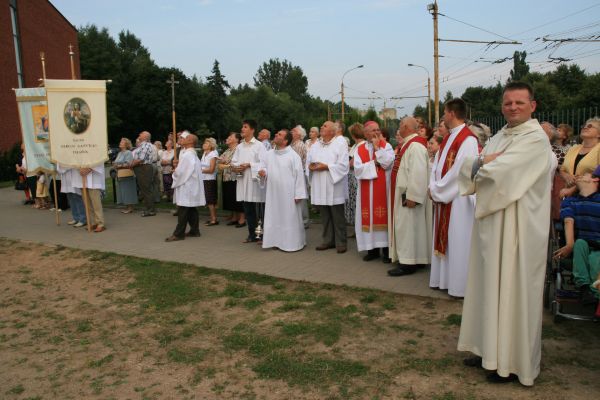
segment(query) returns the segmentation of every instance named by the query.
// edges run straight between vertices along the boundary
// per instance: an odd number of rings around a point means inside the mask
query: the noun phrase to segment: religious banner
[[[49,126],[48,111],[46,99],[46,92],[44,88],[23,88],[19,89],[15,89],[15,93],[18,107],[23,140],[27,162],[28,175],[31,176],[35,175],[39,172],[51,173],[56,169],[50,160],[49,131]]]
[[[52,162],[57,162],[64,166],[78,168],[95,166],[108,160],[106,97],[106,83],[102,80],[54,80],[46,79],[45,84],[48,103],[48,113],[52,132],[50,140],[50,152]]]

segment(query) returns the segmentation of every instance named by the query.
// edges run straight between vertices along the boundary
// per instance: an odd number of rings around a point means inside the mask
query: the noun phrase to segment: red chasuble
[[[436,202],[435,209],[435,222],[434,253],[439,256],[445,256],[448,244],[448,234],[452,203],[446,204]],[[477,141],[477,136],[473,134],[466,125],[458,134],[446,155],[441,174],[442,179],[447,172],[454,164],[455,159],[462,143],[469,137],[474,137]],[[452,135],[447,135],[443,140],[438,151],[441,156],[449,138]],[[438,164],[442,161],[438,159]]]
[[[371,232],[371,209],[373,209],[372,224],[374,231],[386,231],[388,219],[385,169],[378,165],[376,166],[377,178],[373,180],[361,180],[361,224],[363,232]],[[373,152],[373,158],[369,153],[366,142],[357,148],[357,153],[363,163],[367,163],[376,159],[375,152]],[[379,148],[385,148],[386,144],[386,140],[381,140],[379,144]],[[373,182],[373,205],[371,206],[371,182]]]

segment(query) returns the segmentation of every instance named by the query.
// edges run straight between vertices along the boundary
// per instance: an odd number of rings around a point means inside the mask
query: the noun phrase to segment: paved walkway
[[[161,212],[155,217],[141,218],[139,213],[124,215],[116,209],[105,209],[106,231],[101,233],[89,233],[83,228],[76,229],[65,224],[71,217],[70,211],[62,213],[60,226],[56,225],[54,212],[35,210],[22,204],[23,194],[11,188],[0,189],[0,236],[17,239],[56,244],[83,249],[106,251],[167,261],[174,261],[221,269],[255,272],[287,279],[336,284],[379,289],[392,292],[438,298],[449,298],[445,293],[428,288],[429,270],[422,270],[410,276],[391,278],[385,273],[390,266],[379,261],[363,262],[356,250],[355,239],[348,239],[349,250],[344,254],[338,254],[333,250],[316,252],[314,248],[320,243],[321,226],[317,224],[311,225],[307,232],[307,246],[304,250],[293,253],[286,253],[276,250],[264,250],[254,243],[246,244],[241,243],[247,234],[247,229],[221,225],[210,227],[201,226],[202,237],[169,243],[164,242],[164,238],[171,235],[177,220],[167,212]]]

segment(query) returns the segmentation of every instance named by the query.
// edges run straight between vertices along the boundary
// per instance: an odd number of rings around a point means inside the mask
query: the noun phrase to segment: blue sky
[[[301,1],[275,0],[77,0],[50,0],[77,27],[88,24],[107,27],[113,37],[126,28],[141,39],[158,65],[168,67],[174,66],[203,78],[210,74],[214,58],[219,60],[222,71],[232,85],[250,83],[261,63],[271,58],[287,59],[303,69],[309,81],[309,92],[324,99],[339,100],[340,81],[344,72],[362,63],[365,67],[349,73],[344,80],[349,104],[359,108],[382,107],[384,100],[366,97],[387,97],[389,106],[400,107],[399,114],[410,113],[419,99],[388,100],[392,97],[427,95],[426,72],[421,68],[407,67],[408,63],[419,64],[430,70],[433,96],[433,46],[432,19],[427,10],[428,1],[406,0],[307,0]],[[578,37],[600,33],[600,2],[596,0],[505,0],[501,1],[475,0],[442,0],[438,2],[440,13],[439,38],[492,41],[509,39],[521,41],[523,45],[490,46],[483,44],[440,43],[440,97],[448,90],[459,96],[469,86],[494,84],[499,80],[506,81],[513,61],[494,64],[488,62],[511,56],[515,50],[527,50],[532,70],[544,72],[554,69],[557,64],[549,62],[548,56],[569,58],[589,72],[600,72],[600,43],[569,43],[552,50],[538,38],[548,35],[552,38]],[[477,29],[454,20],[459,20],[488,31]]]

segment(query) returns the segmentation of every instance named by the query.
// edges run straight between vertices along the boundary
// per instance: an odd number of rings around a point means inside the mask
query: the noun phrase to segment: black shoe
[[[472,367],[482,368],[482,357],[478,356],[471,356],[473,357],[466,358],[462,361],[465,366]]]
[[[382,261],[385,264],[390,264],[391,262],[391,258],[387,257],[384,257]]]
[[[511,373],[508,377],[503,377],[499,375],[498,375],[496,371],[490,373],[486,376],[486,380],[491,383],[507,383],[512,382],[518,380],[518,379],[517,375]]]
[[[335,248],[335,245],[322,244],[314,248],[318,251],[321,251]]]
[[[389,276],[393,276],[394,277],[408,275],[415,273],[415,269],[410,267],[411,266],[399,266],[387,272]]]
[[[589,285],[585,285],[580,288],[581,292],[581,296],[580,298],[581,302],[584,306],[593,305],[595,306],[597,304],[598,300],[594,294],[589,287]]]
[[[230,221],[225,225],[230,226],[236,225],[239,223],[236,221]]]
[[[374,260],[380,257],[379,253],[379,249],[371,249],[373,250],[368,250],[366,255],[363,257],[363,261],[367,262],[370,261]]]
[[[242,223],[238,223],[234,226],[237,228],[241,228],[247,226],[246,222]]]
[[[146,211],[142,212],[141,216],[144,217],[154,216],[157,214],[154,212],[149,212]]]
[[[201,235],[201,233],[199,232],[187,232],[186,234],[185,232],[185,237],[200,237]]]

